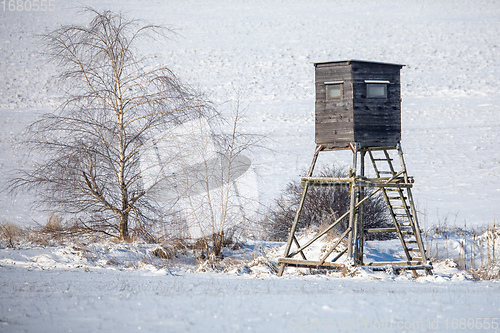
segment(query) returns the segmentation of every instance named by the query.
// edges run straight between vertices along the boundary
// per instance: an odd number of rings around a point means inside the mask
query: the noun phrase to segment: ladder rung
[[[424,261],[418,261],[414,259],[410,260],[412,261],[403,261],[395,262],[397,261],[387,262],[377,262],[365,263],[362,265],[370,267],[391,266],[396,266],[407,267],[407,269],[413,268],[416,269],[421,269],[428,268],[426,267],[427,265],[429,269],[433,267],[429,264],[424,266],[423,265]],[[419,266],[414,266],[414,265],[418,265]]]
[[[379,174],[383,174],[392,175],[396,174],[396,172],[388,171],[378,171]]]
[[[408,248],[408,251],[415,252],[420,252],[420,249],[418,248]]]
[[[401,231],[401,234],[406,235],[414,235],[413,231]]]
[[[375,233],[392,232],[397,232],[397,229],[395,228],[372,228],[370,229],[365,229],[364,232],[367,233]]]
[[[371,160],[376,161],[393,161],[393,160],[392,158],[386,159],[388,158],[374,158]]]
[[[405,243],[410,244],[415,244],[418,242],[415,240],[405,240]]]
[[[395,214],[395,217],[405,217],[403,218],[411,217],[411,213],[410,215],[404,214]]]
[[[411,226],[410,222],[401,222],[403,223],[399,223],[399,226]]]
[[[392,206],[393,209],[406,209],[406,207],[404,206]]]
[[[397,196],[399,197],[388,197],[389,200],[399,200],[406,199],[406,197],[402,197],[404,198]]]

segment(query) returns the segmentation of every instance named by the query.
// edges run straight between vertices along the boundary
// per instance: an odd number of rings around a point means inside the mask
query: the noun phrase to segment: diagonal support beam
[[[332,224],[327,228],[318,234],[298,249],[286,256],[284,257],[292,257],[294,256],[301,251],[302,251],[308,247],[317,240],[323,236],[329,231],[332,229],[345,218],[349,216],[350,212],[351,211],[347,211]],[[362,200],[357,203],[354,208],[358,208],[361,205],[378,192],[382,188],[379,188],[366,197]]]
[[[308,247],[314,242],[324,235],[333,228],[345,218],[349,215],[350,211],[347,211],[332,224],[327,228],[318,234],[301,247],[295,251],[291,253],[284,256],[285,257],[292,257],[303,250]],[[365,197],[357,203],[354,207],[355,209],[366,202],[368,200],[382,189],[382,187],[379,187],[369,195]],[[393,180],[393,178],[399,175],[395,175],[392,178],[386,181],[388,183]]]
[[[336,242],[330,249],[320,260],[320,265],[324,263],[330,254],[335,250],[342,240],[346,237],[349,232],[351,232],[351,228],[347,228],[346,230],[339,238]]]

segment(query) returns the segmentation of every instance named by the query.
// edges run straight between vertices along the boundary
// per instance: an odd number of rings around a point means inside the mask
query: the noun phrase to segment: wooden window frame
[[[344,81],[332,81],[328,82],[324,82],[325,86],[326,98],[326,100],[335,100],[342,99],[343,97],[343,85]],[[329,88],[330,88],[333,87],[339,88],[340,92],[338,96],[330,96],[329,93]]]

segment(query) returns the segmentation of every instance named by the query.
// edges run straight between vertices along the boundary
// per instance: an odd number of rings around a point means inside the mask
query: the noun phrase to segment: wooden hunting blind
[[[401,103],[400,70],[404,65],[352,60],[331,62],[315,63],[315,83],[316,91],[315,114],[315,142],[325,146],[325,150],[341,148],[347,148],[351,142],[357,142],[362,146],[394,146],[401,140]]]
[[[328,268],[342,266],[347,262],[379,269],[403,267],[413,271],[424,270],[426,274],[432,274],[432,265],[427,257],[412,195],[413,178],[408,176],[401,146],[401,100],[400,71],[404,65],[388,63],[353,60],[315,63],[315,85],[316,91],[315,114],[315,135],[316,149],[307,176],[302,178],[303,190],[300,202],[291,228],[283,257],[278,260],[280,264],[279,275],[282,275],[287,265],[303,267],[319,267]],[[350,186],[350,205],[344,214],[331,221],[330,225],[319,232],[309,240],[299,242],[296,232],[309,186],[346,186]],[[365,262],[363,251],[366,233],[388,233],[399,238],[406,258],[397,260],[373,262]],[[353,164],[348,176],[343,178],[325,177],[314,177],[313,173],[319,152],[350,149],[353,153]],[[365,228],[363,204],[377,193],[382,194],[384,198],[394,227],[384,228]],[[309,246],[323,237],[344,219],[349,219],[348,228],[316,259],[307,259],[306,250]],[[367,165],[371,165],[371,177],[367,176]],[[365,163],[368,158],[371,163]]]

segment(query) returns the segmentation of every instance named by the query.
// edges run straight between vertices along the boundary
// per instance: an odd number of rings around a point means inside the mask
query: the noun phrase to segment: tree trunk
[[[128,213],[125,213],[120,215],[120,240],[123,241],[127,241],[129,240],[128,227]]]

